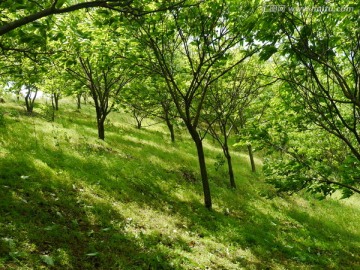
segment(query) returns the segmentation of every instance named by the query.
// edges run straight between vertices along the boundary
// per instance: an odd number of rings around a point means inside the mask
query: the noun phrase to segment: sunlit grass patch
[[[205,141],[207,164],[214,205],[212,212],[203,207],[203,197],[195,147],[184,130],[178,131],[176,143],[171,143],[165,125],[156,125],[138,130],[131,123],[131,119],[124,113],[111,114],[105,141],[98,140],[93,108],[87,105],[78,113],[73,104],[62,104],[54,122],[48,121],[39,115],[29,116],[21,113],[22,108],[10,102],[8,110],[13,114],[5,114],[6,132],[1,133],[0,158],[0,268],[7,269],[279,269],[357,269],[360,261],[359,197],[354,197],[346,200],[328,199],[319,201],[309,194],[298,194],[292,197],[277,197],[273,188],[266,184],[260,171],[252,174],[246,152],[233,151],[233,158],[237,190],[229,189],[226,165],[216,169],[214,163],[221,150],[208,139]],[[257,164],[260,170],[261,164],[259,159]]]

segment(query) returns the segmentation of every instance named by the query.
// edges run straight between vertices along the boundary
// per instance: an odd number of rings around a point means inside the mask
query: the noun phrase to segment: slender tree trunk
[[[256,170],[254,159],[253,154],[252,147],[249,143],[249,145],[247,145],[249,156],[251,164],[252,172],[255,172]]]
[[[168,116],[165,116],[166,123],[170,133],[171,138],[171,142],[175,142],[174,126],[173,125],[169,119]]]
[[[230,184],[232,188],[236,189],[236,185],[234,177],[233,169],[232,164],[232,160],[231,155],[229,155],[227,156],[228,168],[229,176],[230,180]]]
[[[174,126],[173,125],[171,122],[169,115],[170,113],[170,107],[167,102],[163,102],[161,103],[163,110],[164,114],[164,118],[170,133],[171,138],[171,142],[175,142]]]
[[[209,209],[213,208],[212,207],[212,204],[211,195],[206,166],[204,151],[202,142],[196,130],[189,130],[195,143],[197,150],[199,165],[201,174],[203,190],[204,194],[204,199],[205,207]]]
[[[80,110],[81,108],[81,94],[77,94],[77,109]]]
[[[224,150],[224,154],[227,160],[228,167],[228,171],[230,182],[230,187],[236,189],[236,185],[234,177],[233,169],[232,164],[232,159],[227,145],[224,145],[223,152]]]
[[[55,107],[54,107],[57,112],[59,107],[58,106],[60,94],[57,94],[55,93],[53,94],[54,98]]]
[[[101,117],[98,117],[97,126],[98,124],[98,135],[99,139],[104,140],[105,138],[105,132],[104,125],[105,119]]]
[[[30,100],[30,96],[31,92],[29,88],[25,97],[25,102],[27,113],[31,114],[32,112],[32,110],[30,102],[29,98]]]
[[[51,106],[52,104],[51,109],[51,121],[55,121],[55,108],[54,99],[54,95],[51,95]]]

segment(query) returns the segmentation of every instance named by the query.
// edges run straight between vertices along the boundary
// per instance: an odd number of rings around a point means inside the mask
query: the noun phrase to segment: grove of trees
[[[0,80],[4,90],[19,95],[23,90],[27,113],[32,115],[38,91],[42,91],[51,97],[54,113],[61,113],[61,97],[72,96],[77,100],[77,108],[81,109],[81,97],[89,97],[94,108],[99,139],[106,140],[106,117],[115,110],[123,109],[133,115],[137,128],[142,128],[142,120],[150,117],[165,124],[169,130],[169,141],[176,142],[175,124],[181,121],[192,139],[197,152],[205,206],[211,210],[212,204],[211,190],[203,141],[212,137],[220,146],[227,163],[230,187],[235,188],[238,180],[233,172],[231,156],[234,146],[249,153],[253,172],[255,168],[252,152],[257,151],[264,157],[264,177],[281,192],[292,193],[303,189],[326,196],[340,190],[345,198],[360,191],[360,38],[359,19],[360,3],[356,1],[319,1],[319,6],[326,5],[334,9],[346,6],[346,11],[331,12],[327,11],[319,12],[301,7],[312,5],[312,1],[273,1],[269,2],[228,0],[202,1],[193,0],[153,1],[96,0],[92,1],[69,0],[13,1],[0,1]],[[298,7],[269,13],[264,4]]]

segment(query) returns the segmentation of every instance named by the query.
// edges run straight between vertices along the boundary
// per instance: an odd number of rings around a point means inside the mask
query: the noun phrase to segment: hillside
[[[22,106],[8,99],[6,104],[0,104],[0,123],[6,123],[0,129],[0,269],[278,269],[360,269],[360,198],[355,196],[345,200],[330,198],[321,201],[308,194],[299,194],[289,197],[277,197],[273,188],[265,183],[261,173],[252,174],[246,154],[234,153],[234,168],[238,190],[230,190],[225,166],[215,171],[216,157],[221,150],[209,140],[205,142],[207,162],[214,205],[210,212],[203,205],[202,191],[195,148],[185,131],[177,129],[175,144],[171,143],[165,126],[157,125],[136,129],[133,120],[125,113],[111,113],[106,124],[106,142],[98,140],[93,107],[86,105],[78,112],[73,104],[62,100],[54,122],[47,121],[45,107],[37,106],[34,116],[27,116]]]

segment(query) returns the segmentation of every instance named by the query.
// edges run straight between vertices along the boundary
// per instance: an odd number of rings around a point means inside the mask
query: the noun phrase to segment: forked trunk
[[[58,111],[59,107],[58,105],[59,103],[60,94],[58,94],[54,93],[54,100],[55,106],[55,110]]]
[[[26,96],[25,97],[25,101],[27,112],[28,114],[32,114],[34,106],[34,104],[37,94],[38,90],[39,89],[35,88],[35,92],[33,92],[33,97],[31,97],[31,93],[32,93],[31,89],[29,88]]]

